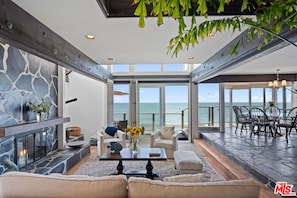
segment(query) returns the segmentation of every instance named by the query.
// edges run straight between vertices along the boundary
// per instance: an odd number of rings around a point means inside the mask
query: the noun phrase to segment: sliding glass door
[[[155,86],[141,86],[139,89],[139,124],[140,126],[144,126],[146,130],[146,133],[150,133],[159,128],[160,128],[162,122],[161,118],[161,114],[163,106],[162,107],[161,91],[161,87]]]

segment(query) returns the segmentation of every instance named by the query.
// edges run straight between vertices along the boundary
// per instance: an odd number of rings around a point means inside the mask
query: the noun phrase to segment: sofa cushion
[[[168,139],[156,139],[154,143],[154,147],[159,148],[165,148],[172,149],[173,143],[173,141]]]
[[[161,139],[170,139],[172,140],[174,133],[174,128],[176,127],[172,126],[174,127],[169,127],[163,126],[160,131],[161,133]]]
[[[199,174],[187,174],[179,175],[168,177],[163,178],[163,181],[168,182],[181,182],[186,183],[197,182],[201,182],[203,181],[204,175],[201,173],[197,173]]]
[[[15,197],[28,197],[32,198],[37,197],[41,198],[46,197],[52,197],[50,198],[61,197],[69,198],[82,197],[127,197],[127,181],[126,176],[122,175],[112,176],[97,177],[85,176],[73,175],[69,176],[63,175],[44,175],[31,173],[17,172],[9,172],[0,176],[0,188],[2,192],[2,197],[10,198]]]
[[[165,182],[156,180],[152,180],[145,178],[130,177],[128,180],[128,198],[133,198],[146,197],[155,198],[160,197],[165,198],[169,198],[173,197],[178,198],[185,198],[183,197],[192,198],[218,198],[216,197],[225,198],[259,198],[260,186],[251,179],[238,180],[211,182],[184,183]]]
[[[116,127],[108,126],[107,128],[106,126],[105,133],[111,136],[112,137],[114,137],[117,132],[118,129]]]

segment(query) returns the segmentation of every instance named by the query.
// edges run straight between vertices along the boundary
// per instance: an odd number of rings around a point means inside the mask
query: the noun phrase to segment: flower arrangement
[[[48,116],[50,112],[50,109],[52,105],[50,102],[45,102],[45,101],[43,98],[40,103],[36,104],[35,104],[31,102],[30,101],[27,105],[29,108],[30,109],[37,113],[47,113]]]
[[[137,151],[137,146],[138,142],[137,138],[139,135],[143,135],[145,130],[145,128],[143,127],[129,127],[126,129],[126,133],[130,133],[131,138],[132,142],[132,151]]]

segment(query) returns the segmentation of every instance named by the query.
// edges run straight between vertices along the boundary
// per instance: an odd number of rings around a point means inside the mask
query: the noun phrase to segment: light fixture
[[[287,86],[287,81],[285,80],[281,80],[280,82],[279,77],[279,73],[280,69],[275,70],[277,71],[277,75],[276,73],[277,77],[276,80],[272,81],[270,81],[268,82],[268,86],[274,88],[279,88],[280,86],[284,87]]]
[[[94,40],[95,38],[95,36],[90,34],[85,35],[86,38],[90,40]]]

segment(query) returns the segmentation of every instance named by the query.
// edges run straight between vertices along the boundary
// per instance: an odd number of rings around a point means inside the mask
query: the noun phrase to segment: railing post
[[[152,117],[152,130],[154,133],[155,129],[155,114],[153,112]]]
[[[181,129],[184,129],[184,110],[182,110],[181,121]]]
[[[124,113],[123,115],[123,119],[125,122],[126,118],[126,113]]]
[[[208,109],[208,126],[215,126],[214,125],[214,107],[213,106],[209,106]],[[211,122],[211,125],[210,124]]]

